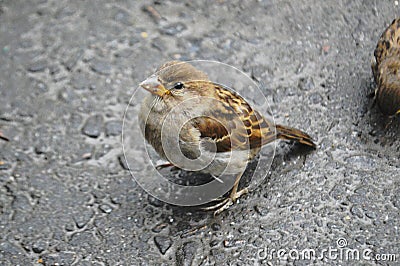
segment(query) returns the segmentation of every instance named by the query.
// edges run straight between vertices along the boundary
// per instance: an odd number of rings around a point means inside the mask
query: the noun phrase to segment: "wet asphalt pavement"
[[[334,265],[398,265],[400,260],[400,146],[398,117],[387,130],[387,119],[381,115],[368,96],[375,88],[369,63],[379,36],[399,12],[398,1],[320,1],[312,0],[290,1],[200,1],[183,3],[176,1],[139,2],[135,1],[4,1],[0,2],[0,129],[11,141],[0,140],[0,265]],[[263,184],[218,217],[194,209],[168,205],[150,196],[133,181],[124,163],[121,144],[122,117],[134,88],[162,63],[172,59],[213,59],[235,66],[262,83],[277,122],[303,129],[313,136],[318,144],[317,151],[305,151],[292,144],[280,143],[270,172]],[[317,258],[311,260],[301,256],[303,249],[313,249]],[[286,257],[279,259],[276,251],[281,249]],[[326,251],[336,249],[330,256]]]

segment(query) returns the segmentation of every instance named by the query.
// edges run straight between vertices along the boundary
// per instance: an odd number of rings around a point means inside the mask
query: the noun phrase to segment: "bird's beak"
[[[141,83],[140,82],[140,86],[153,94],[157,95],[161,97],[170,93],[170,91],[165,88],[158,80],[157,76],[153,75]]]

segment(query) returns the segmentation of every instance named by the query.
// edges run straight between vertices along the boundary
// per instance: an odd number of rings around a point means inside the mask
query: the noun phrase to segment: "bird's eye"
[[[181,89],[184,87],[184,84],[180,82],[178,82],[174,84],[173,88],[176,89],[180,90]]]

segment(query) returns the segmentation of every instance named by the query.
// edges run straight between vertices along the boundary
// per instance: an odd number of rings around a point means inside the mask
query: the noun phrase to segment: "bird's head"
[[[151,76],[139,85],[157,97],[160,97],[164,101],[172,101],[175,99],[181,100],[183,97],[199,95],[200,93],[197,86],[195,86],[196,82],[201,81],[207,81],[208,79],[207,75],[203,72],[197,69],[188,63],[177,61],[171,61],[164,64]]]

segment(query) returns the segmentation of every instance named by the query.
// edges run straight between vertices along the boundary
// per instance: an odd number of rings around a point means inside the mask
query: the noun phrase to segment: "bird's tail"
[[[316,148],[316,144],[315,144],[310,136],[306,133],[297,129],[279,125],[276,125],[276,137],[279,139],[295,141],[300,143],[311,147]]]

